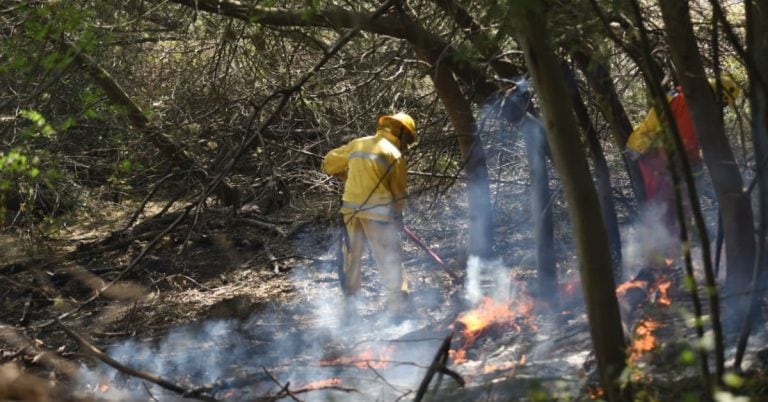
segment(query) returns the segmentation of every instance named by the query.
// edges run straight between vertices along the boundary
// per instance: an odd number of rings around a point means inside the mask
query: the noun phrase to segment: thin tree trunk
[[[485,154],[482,143],[475,133],[475,122],[470,105],[460,88],[451,71],[444,64],[437,62],[435,66],[435,73],[431,77],[435,85],[436,90],[445,108],[457,135],[464,164],[464,169],[468,179],[469,221],[469,254],[487,259],[492,257],[494,240],[493,236],[492,213],[489,184],[489,179]]]
[[[544,126],[535,115],[527,82],[521,83],[499,93],[490,106],[506,124],[522,134],[526,149],[530,187],[531,219],[533,226],[536,250],[537,283],[536,294],[540,299],[549,301],[547,308],[556,311],[560,308],[555,257],[553,252],[554,238],[554,227],[552,207],[552,194],[550,187],[547,160],[550,154]]]
[[[521,29],[520,42],[524,51],[526,62],[534,80],[544,112],[549,142],[556,168],[560,174],[569,208],[580,268],[583,291],[593,344],[600,374],[601,384],[610,402],[629,399],[620,386],[619,381],[626,364],[625,344],[611,267],[611,259],[607,236],[600,212],[594,206],[599,202],[578,135],[573,131],[576,125],[559,64],[550,46],[543,11],[543,3],[526,3],[520,7],[518,23]]]
[[[610,171],[595,128],[591,121],[586,105],[580,95],[577,83],[572,70],[568,65],[563,64],[563,68],[566,85],[573,105],[576,119],[588,146],[594,163],[594,172],[601,212],[608,236],[613,264],[614,280],[618,281],[622,278],[621,265],[622,258],[621,251],[621,240],[610,179]]]
[[[573,60],[585,76],[595,94],[599,109],[611,128],[612,136],[617,149],[621,150],[625,148],[627,139],[633,130],[632,125],[621,102],[607,67],[583,50],[577,50],[572,53]],[[638,163],[630,159],[626,154],[622,152],[622,160],[628,173],[635,198],[640,206],[644,205],[645,199],[645,191],[641,173]]]
[[[726,261],[727,267],[726,290],[733,295],[742,294],[748,287],[754,261],[756,247],[753,226],[753,215],[749,197],[743,190],[743,181],[727,138],[718,105],[709,84],[701,59],[689,14],[688,3],[674,0],[661,0],[660,3],[673,61],[677,69],[680,82],[684,90],[691,118],[702,147],[704,160],[710,174],[722,216],[726,248]],[[733,302],[738,311],[745,311],[745,297],[734,297]]]
[[[768,180],[767,169],[765,161],[768,156],[768,91],[758,83],[758,78],[754,75],[768,71],[768,0],[753,0],[746,3],[747,26],[747,54],[752,57],[756,68],[749,73],[751,90],[749,100],[751,105],[752,137],[756,163],[758,229],[757,246],[757,259],[754,269],[751,290],[749,313],[742,326],[734,363],[734,367],[739,369],[745,352],[749,336],[755,320],[759,316],[760,304],[765,294],[765,283],[768,276],[766,235],[768,234]]]
[[[557,285],[557,276],[555,260],[553,251],[554,243],[554,225],[551,201],[552,193],[549,186],[549,177],[546,160],[547,155],[546,132],[540,121],[526,114],[521,125],[526,146],[526,156],[530,172],[531,190],[531,209],[536,249],[537,275],[537,296],[544,298],[549,301],[552,311],[559,311],[560,302]]]

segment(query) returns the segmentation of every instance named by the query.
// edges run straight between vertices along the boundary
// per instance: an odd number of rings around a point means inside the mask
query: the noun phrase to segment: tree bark
[[[622,277],[621,269],[622,265],[621,239],[613,196],[610,177],[610,171],[596,130],[590,119],[588,111],[580,94],[573,72],[569,66],[563,65],[564,74],[568,91],[571,99],[578,124],[589,148],[593,161],[600,208],[608,236],[613,265],[614,280],[618,282]]]
[[[550,46],[542,4],[537,1],[520,6],[518,23],[521,29],[520,42],[523,48],[528,68],[532,75],[545,115],[545,122],[555,165],[560,174],[569,208],[579,262],[583,294],[585,300],[591,335],[600,374],[601,384],[609,401],[619,401],[629,397],[621,389],[619,381],[626,364],[625,344],[611,267],[611,259],[607,236],[600,212],[594,207],[598,201],[585,156],[578,137],[573,130],[576,125],[559,64]]]
[[[608,69],[604,63],[598,61],[583,49],[572,52],[572,59],[585,76],[595,94],[599,109],[611,128],[612,136],[617,149],[624,150],[627,139],[633,130],[632,125],[621,102]],[[622,152],[622,160],[628,173],[635,198],[640,206],[644,205],[645,199],[645,190],[638,162],[633,161]]]
[[[525,115],[521,126],[526,144],[526,157],[530,171],[531,191],[531,210],[534,229],[534,238],[536,246],[537,278],[537,296],[550,302],[551,311],[559,311],[560,301],[557,279],[556,264],[553,250],[554,246],[554,227],[552,207],[552,193],[549,186],[549,177],[546,160],[547,154],[546,132],[540,121],[529,115]]]
[[[489,180],[485,154],[482,143],[475,133],[475,122],[470,105],[461,90],[451,71],[443,64],[439,62],[434,63],[435,73],[431,76],[439,97],[444,105],[450,120],[456,132],[464,164],[464,169],[468,179],[469,223],[469,254],[487,259],[493,256],[493,239],[492,212],[490,197]]]
[[[751,286],[749,312],[742,325],[734,363],[735,368],[740,369],[750,333],[760,312],[760,304],[765,294],[765,284],[768,277],[768,245],[765,240],[768,233],[768,179],[766,162],[768,157],[768,90],[758,82],[761,78],[755,75],[768,72],[768,0],[754,0],[747,2],[746,8],[747,24],[747,55],[753,59],[754,66],[749,75],[749,82],[751,90],[749,96],[751,119],[752,138],[756,164],[757,206],[758,221],[757,240],[757,253]]]
[[[552,202],[547,161],[550,156],[549,147],[547,143],[545,129],[535,114],[527,82],[520,82],[513,87],[499,92],[489,106],[503,120],[505,125],[522,134],[524,140],[529,174],[531,211],[536,249],[537,284],[536,295],[539,299],[549,301],[549,308],[554,311],[558,311],[560,303],[557,284],[556,260],[553,252],[554,240],[554,228]]]
[[[689,14],[688,3],[674,0],[661,0],[660,5],[673,61],[677,69],[680,82],[683,88],[693,125],[700,140],[704,161],[710,174],[722,217],[727,255],[726,260],[727,268],[726,291],[732,295],[742,294],[747,289],[755,256],[756,245],[754,235],[753,215],[749,197],[743,190],[743,181],[726,135],[718,104],[708,82],[697,44]],[[744,297],[735,297],[731,300],[743,307]]]

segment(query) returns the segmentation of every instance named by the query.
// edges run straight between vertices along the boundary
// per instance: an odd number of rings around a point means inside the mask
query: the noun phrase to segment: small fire
[[[666,306],[671,305],[671,299],[668,294],[668,291],[672,283],[672,281],[662,274],[651,286],[648,286],[648,281],[641,280],[629,281],[619,285],[616,289],[616,293],[618,297],[624,297],[629,290],[634,289],[642,289],[647,288],[649,297],[655,293],[653,292],[658,292],[655,302],[661,305]]]
[[[466,361],[466,348],[474,343],[479,336],[490,326],[496,324],[501,324],[517,332],[521,331],[521,324],[528,328],[536,329],[536,325],[532,314],[533,308],[533,300],[526,296],[520,295],[517,300],[506,303],[497,302],[488,297],[483,298],[477,308],[463,313],[456,319],[460,326],[464,341],[462,345],[458,350],[448,352],[456,364],[460,364]]]
[[[568,282],[561,285],[561,294],[568,296],[571,296],[575,294],[577,290],[578,284],[574,281],[570,282]]]
[[[341,385],[342,381],[340,378],[332,377],[334,378],[325,379],[311,382],[303,386],[302,388],[308,390],[314,390]]]
[[[635,337],[630,348],[630,353],[629,360],[634,362],[638,360],[642,355],[654,349],[657,345],[657,341],[653,333],[657,329],[661,326],[660,322],[649,319],[646,319],[639,322],[635,330]]]
[[[462,347],[461,349],[455,350],[449,350],[449,355],[453,360],[455,364],[459,364],[463,363],[467,361],[466,353],[466,349]]]
[[[344,365],[351,365],[360,368],[370,368],[380,369],[388,367],[391,355],[395,352],[395,347],[391,345],[376,349],[370,346],[366,347],[366,349],[355,355],[327,360],[323,360],[320,362],[321,366]]]
[[[671,305],[671,299],[668,294],[668,291],[672,283],[671,281],[665,277],[663,277],[655,283],[654,286],[655,289],[658,290],[658,294],[656,302],[661,305],[667,306]]]
[[[637,288],[641,289],[647,286],[648,281],[638,280],[633,281],[629,281],[624,283],[620,285],[616,288],[616,292],[617,296],[621,297],[625,296],[627,292],[631,289]]]
[[[587,393],[590,399],[592,400],[596,400],[600,398],[604,395],[604,393],[603,389],[598,386],[592,385],[588,385],[587,388]]]

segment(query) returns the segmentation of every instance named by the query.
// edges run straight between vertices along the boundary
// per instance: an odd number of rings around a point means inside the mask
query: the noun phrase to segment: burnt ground
[[[332,199],[310,206],[293,204],[268,217],[246,207],[237,215],[215,208],[198,211],[193,222],[177,226],[145,255],[141,252],[175,217],[158,222],[149,220],[120,232],[133,209],[123,206],[91,210],[64,225],[63,231],[41,237],[39,233],[8,233],[4,238],[0,358],[4,364],[0,391],[18,389],[31,400],[96,400],[100,401],[217,399],[231,401],[269,400],[368,401],[414,400],[434,361],[447,368],[433,377],[425,400],[589,400],[596,391],[596,376],[587,321],[580,300],[575,264],[565,228],[560,227],[556,252],[562,285],[563,309],[546,310],[547,300],[530,300],[526,289],[535,275],[531,232],[519,212],[497,222],[500,260],[466,268],[477,262],[463,254],[466,231],[460,197],[443,194],[441,203],[425,199],[411,210],[405,222],[442,256],[463,282],[456,283],[411,242],[404,242],[407,269],[412,287],[412,314],[403,321],[393,322],[383,307],[383,294],[369,255],[365,256],[364,288],[353,315],[347,314],[336,276],[336,249]],[[633,326],[645,318],[664,323],[652,332],[657,338],[655,346],[632,364],[631,377],[647,400],[680,400],[687,395],[699,395],[700,386],[696,357],[690,357],[690,344],[696,340],[690,321],[690,300],[678,279],[670,289],[671,307],[658,304],[658,292],[650,292],[630,309],[635,320],[627,323],[628,333],[638,338]],[[479,294],[513,307],[469,340],[457,318],[476,306]],[[63,331],[63,325],[86,338],[124,366],[159,376],[189,392],[172,391],[103,364]],[[766,389],[761,383],[766,367],[764,327],[750,344],[748,353],[753,400]],[[437,353],[448,335],[453,343],[447,356]],[[33,376],[23,382],[14,366]],[[115,284],[98,296],[96,292],[114,280]],[[566,218],[562,209],[556,219],[562,223]]]

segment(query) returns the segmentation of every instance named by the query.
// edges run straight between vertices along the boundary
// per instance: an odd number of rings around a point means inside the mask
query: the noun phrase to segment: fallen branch
[[[256,219],[241,217],[235,217],[234,222],[267,230],[277,235],[282,238],[286,237],[285,231],[273,224],[265,222]]]
[[[456,380],[462,388],[465,384],[464,380],[456,373],[446,368],[445,366],[450,348],[453,333],[450,333],[442,342],[427,372],[418,389],[414,402],[421,402],[435,374],[442,373],[449,375]]]
[[[119,371],[130,376],[139,378],[153,383],[161,387],[187,397],[204,401],[214,402],[219,400],[194,390],[189,389],[150,373],[128,367],[122,364],[108,355],[92,344],[80,335],[65,325],[57,318],[56,323],[63,329],[65,333],[79,344],[85,353],[98,359]]]
[[[30,339],[22,332],[10,325],[0,322],[0,343],[13,346],[21,349],[12,357],[15,358],[22,354],[29,356],[33,362],[42,364],[68,377],[73,377],[77,374],[78,368],[75,364],[61,357],[58,353],[44,349],[38,345],[36,341]]]

